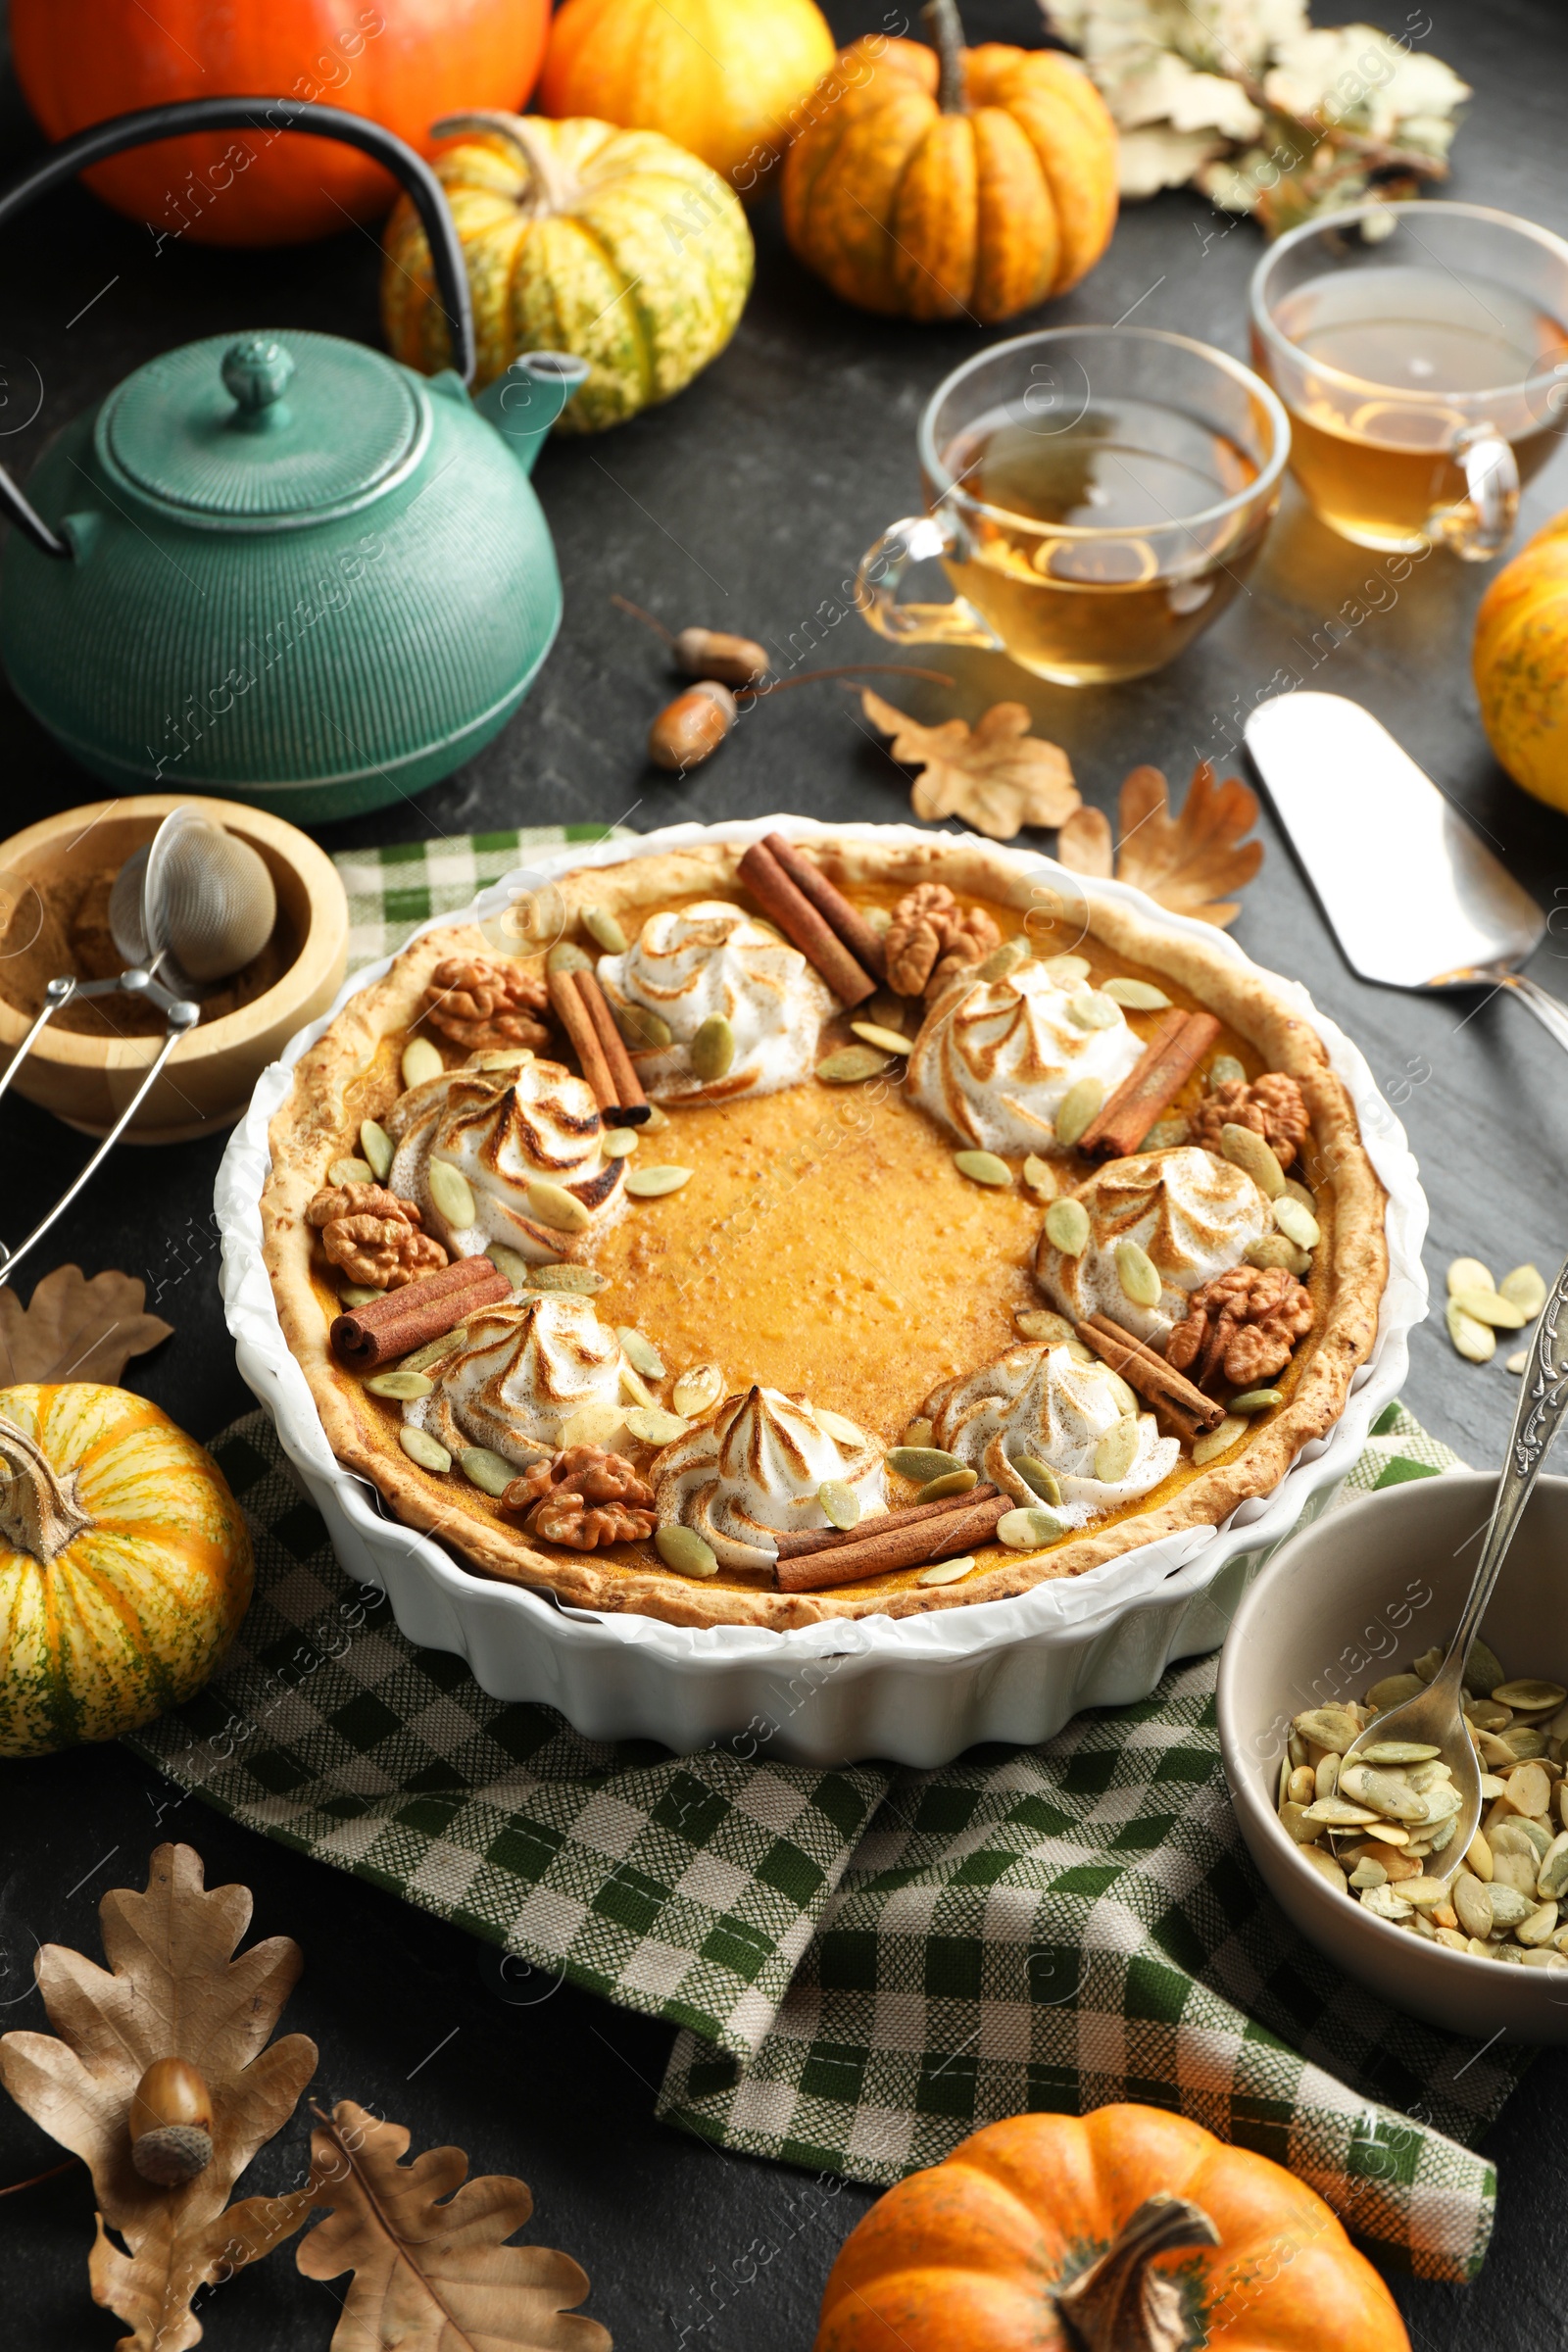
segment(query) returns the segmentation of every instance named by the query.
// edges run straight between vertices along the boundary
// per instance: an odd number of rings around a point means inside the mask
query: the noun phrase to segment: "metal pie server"
[[[1260,704],[1246,723],[1246,742],[1277,813],[1349,964],[1364,980],[1419,991],[1506,987],[1568,1051],[1568,1007],[1518,970],[1541,943],[1547,917],[1432,781],[1372,714],[1342,696],[1299,690]]]

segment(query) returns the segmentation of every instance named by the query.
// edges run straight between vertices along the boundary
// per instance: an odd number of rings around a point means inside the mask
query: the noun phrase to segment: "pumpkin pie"
[[[1373,1342],[1387,1274],[1383,1193],[1319,1038],[1279,986],[1230,953],[969,837],[861,834],[769,855],[710,841],[560,877],[549,944],[510,917],[426,931],[350,1002],[301,1059],[274,1122],[263,1208],[267,1257],[282,1323],[338,1457],[475,1574],[524,1585],[575,1607],[782,1630],[827,1617],[906,1616],[1004,1599],[1230,1512],[1274,1488],[1302,1447],[1334,1425]]]

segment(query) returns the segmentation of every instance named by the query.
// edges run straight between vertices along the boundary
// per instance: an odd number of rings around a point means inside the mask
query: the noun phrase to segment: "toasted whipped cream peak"
[[[404,1418],[425,1428],[455,1454],[466,1446],[484,1446],[522,1466],[559,1447],[564,1423],[582,1407],[593,1404],[620,1405],[624,1356],[617,1334],[600,1321],[590,1299],[575,1294],[547,1293],[482,1309],[468,1318],[466,1343],[431,1369],[435,1393],[405,1407]]]
[[[713,901],[648,915],[637,940],[623,956],[603,956],[597,967],[599,980],[612,1006],[635,1005],[662,1016],[673,1035],[669,1049],[635,1054],[635,1066],[648,1096],[659,1101],[714,1100],[774,1091],[808,1078],[815,1062],[820,1029],[838,1002],[803,954],[732,903]],[[725,1075],[705,1085],[690,1067],[689,1045],[705,1022],[718,1016],[728,1021],[734,1038],[734,1059]]]
[[[504,1244],[534,1263],[582,1256],[598,1233],[624,1206],[625,1162],[605,1156],[599,1105],[585,1081],[556,1062],[534,1058],[513,1069],[464,1068],[445,1072],[404,1093],[383,1121],[397,1148],[387,1182],[395,1193],[417,1203],[425,1226],[455,1256],[479,1255],[493,1243]],[[529,1213],[527,1188],[542,1180],[563,1189],[588,1213],[589,1222],[580,1233],[566,1232]],[[475,1208],[471,1225],[451,1224],[431,1191],[431,1167],[443,1160],[465,1179]]]
[[[862,1517],[868,1520],[886,1509],[882,1446],[868,1436],[859,1448],[827,1434],[809,1404],[774,1390],[756,1387],[727,1398],[710,1418],[663,1450],[653,1467],[659,1523],[681,1522],[703,1536],[725,1567],[766,1567],[777,1557],[777,1534],[825,1528],[831,1525],[817,1498],[820,1487],[829,1480],[849,1485],[860,1499]]]
[[[1123,1397],[1104,1364],[1079,1361],[1064,1345],[1019,1344],[992,1363],[942,1386],[927,1402],[935,1446],[949,1451],[1024,1505],[1041,1499],[1011,1465],[1015,1456],[1033,1457],[1057,1473],[1062,1504],[1050,1506],[1067,1526],[1078,1526],[1151,1491],[1172,1472],[1181,1453],[1177,1440],[1160,1437],[1152,1413],[1138,1414],[1138,1446],[1125,1476],[1111,1483],[1095,1476],[1095,1447],[1122,1417]]]
[[[1035,960],[997,980],[957,980],[932,1001],[909,1059],[909,1084],[921,1104],[966,1143],[1001,1154],[1057,1152],[1054,1126],[1063,1096],[1078,1080],[1100,1079],[1107,1097],[1132,1071],[1144,1049],[1114,1002],[1081,986],[1065,984],[1044,964]],[[1073,1016],[1074,1002],[1091,996],[1103,1026],[1087,1025]]]
[[[1065,1256],[1042,1234],[1036,1257],[1036,1277],[1048,1298],[1075,1322],[1099,1312],[1161,1350],[1174,1324],[1186,1317],[1189,1294],[1242,1262],[1248,1247],[1274,1231],[1269,1203],[1251,1178],[1238,1166],[1195,1146],[1106,1162],[1076,1194],[1090,1219],[1090,1242],[1080,1256]],[[1130,1240],[1142,1246],[1161,1278],[1162,1291],[1157,1306],[1139,1306],[1122,1289],[1115,1258],[1116,1243]]]

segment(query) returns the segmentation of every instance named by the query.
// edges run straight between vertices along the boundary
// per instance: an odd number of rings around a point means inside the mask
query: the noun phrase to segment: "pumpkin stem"
[[[0,1416],[0,1462],[6,1463],[9,1474],[0,1478],[0,1535],[13,1550],[25,1551],[45,1566],[68,1544],[94,1524],[80,1507],[70,1489],[74,1487],[74,1474],[68,1486],[59,1479],[38,1444],[12,1422]]]
[[[964,66],[964,34],[956,0],[928,0],[922,12],[933,45],[937,48],[941,62],[939,100],[943,113],[967,112]]]
[[[1207,2214],[1192,2203],[1161,2191],[1139,2207],[1102,2257],[1065,2288],[1054,2294],[1054,2308],[1071,2344],[1082,2352],[1182,2352],[1190,2339],[1184,2298],[1174,2278],[1149,2267],[1155,2256],[1178,2247],[1220,2244],[1220,2233]]]
[[[568,210],[574,194],[572,179],[563,169],[549,141],[541,135],[533,121],[503,110],[478,110],[441,119],[431,126],[431,138],[446,139],[468,133],[499,136],[507,142],[526,168],[532,182],[533,208],[536,213],[558,214]]]

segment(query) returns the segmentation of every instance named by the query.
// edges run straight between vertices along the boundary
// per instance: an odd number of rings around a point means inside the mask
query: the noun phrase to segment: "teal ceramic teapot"
[[[588,371],[568,355],[530,353],[472,400],[473,329],[463,254],[441,185],[417,154],[377,124],[337,110],[265,99],[219,99],[154,108],[99,125],[60,147],[0,200],[0,224],[46,189],[124,147],[195,129],[292,129],[354,143],[396,173],[420,213],[460,371],[425,379],[366,346],[311,331],[220,335],[145,365],[56,438],[29,477],[27,496],[0,469],[0,504],[14,525],[0,567],[0,652],[17,695],[83,766],[119,791],[169,790],[241,798],[299,822],[324,821],[383,806],[443,778],[492,739],[521,701],[552,645],[563,612],[560,577],[545,520],[528,477],[544,436]]]

